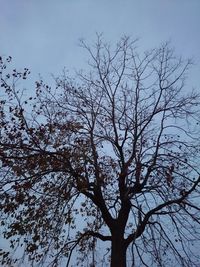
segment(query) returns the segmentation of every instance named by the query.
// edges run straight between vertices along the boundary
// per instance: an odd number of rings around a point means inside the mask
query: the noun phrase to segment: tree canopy
[[[1,81],[0,102],[0,158],[1,168],[0,172],[1,226],[4,237],[10,241],[11,251],[0,251],[3,265],[8,265],[13,261],[27,261],[34,266],[63,266],[73,266],[73,253],[78,254],[76,264],[82,266],[96,266],[99,262],[108,264],[112,267],[143,266],[199,266],[200,260],[195,245],[200,238],[199,220],[200,150],[199,142],[200,94],[191,89],[186,80],[191,62],[175,56],[173,49],[166,43],[157,48],[141,53],[137,47],[138,43],[126,37],[122,38],[114,48],[103,41],[102,37],[98,36],[96,43],[90,47],[82,40],[82,46],[89,54],[89,71],[79,71],[75,77],[69,77],[65,71],[58,77],[54,77],[51,86],[40,79],[35,84],[35,92],[22,89],[22,80],[27,78],[30,72],[26,67],[22,72],[10,67],[12,57],[6,58],[0,57],[0,77]],[[13,252],[20,245],[24,252],[21,258]],[[98,248],[104,248],[105,255],[98,253]]]

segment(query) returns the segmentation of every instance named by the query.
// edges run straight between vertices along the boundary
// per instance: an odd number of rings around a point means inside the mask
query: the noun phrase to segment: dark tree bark
[[[113,233],[112,237],[111,246],[111,267],[126,267],[126,255],[127,247],[125,243],[125,241],[123,237],[122,233],[120,233],[120,228],[119,230],[114,233]]]
[[[111,267],[126,267],[126,255],[128,244],[124,237],[125,229],[128,219],[131,207],[131,202],[129,201],[123,201],[121,208],[119,212],[119,215],[115,222],[113,223],[111,231],[112,236],[111,247]]]

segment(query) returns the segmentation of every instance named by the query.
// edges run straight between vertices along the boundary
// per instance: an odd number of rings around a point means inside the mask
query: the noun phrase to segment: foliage
[[[199,141],[200,95],[194,91],[186,90],[185,79],[191,62],[176,57],[167,43],[140,56],[136,47],[136,42],[123,37],[114,49],[103,42],[99,35],[93,48],[82,42],[82,46],[90,53],[90,73],[80,71],[74,79],[67,76],[65,72],[59,77],[54,77],[54,85],[50,86],[41,79],[36,82],[35,94],[28,96],[29,91],[20,90],[19,80],[27,78],[30,72],[27,68],[22,71],[7,70],[12,58],[0,58],[1,79],[0,124],[0,158],[1,166],[0,191],[1,223],[5,237],[9,240],[13,251],[19,245],[25,250],[22,259],[43,266],[61,266],[62,258],[66,259],[64,265],[69,266],[73,250],[82,255],[78,260],[81,266],[81,261],[95,264],[99,241],[109,241],[109,252],[101,260],[111,258],[111,267],[126,266],[130,260],[132,266],[176,266],[198,266],[200,260],[192,247],[199,238],[199,184],[200,180],[199,159]],[[10,263],[13,259],[8,252],[1,251],[2,265]]]

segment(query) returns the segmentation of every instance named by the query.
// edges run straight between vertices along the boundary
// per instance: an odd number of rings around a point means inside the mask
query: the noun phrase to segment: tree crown
[[[27,97],[23,90],[17,89],[18,80],[27,78],[29,70],[7,72],[7,65],[12,60],[0,58],[1,94],[0,119],[1,133],[0,150],[1,170],[0,193],[4,236],[11,240],[11,248],[21,244],[30,261],[57,266],[62,257],[67,257],[67,267],[73,251],[77,246],[84,257],[94,250],[97,240],[113,242],[115,235],[119,236],[127,249],[131,243],[134,252],[138,257],[137,263],[145,264],[143,253],[159,264],[167,264],[168,259],[164,253],[167,249],[174,253],[174,261],[183,264],[196,264],[195,259],[191,259],[187,251],[177,249],[169,235],[168,222],[173,228],[180,247],[186,247],[185,240],[190,247],[192,239],[196,239],[199,207],[195,198],[199,192],[199,109],[200,97],[199,93],[185,89],[186,75],[191,62],[175,57],[173,49],[167,44],[139,55],[136,48],[136,42],[123,37],[113,50],[98,36],[96,45],[92,48],[82,41],[82,46],[88,51],[90,58],[89,64],[91,71],[87,73],[79,72],[75,79],[69,78],[65,72],[59,77],[54,77],[54,86],[47,85],[42,79],[36,82],[35,95]],[[7,252],[2,252],[2,264],[11,261]],[[81,218],[87,219],[82,225],[77,225]],[[193,227],[193,231],[188,232],[188,227]]]

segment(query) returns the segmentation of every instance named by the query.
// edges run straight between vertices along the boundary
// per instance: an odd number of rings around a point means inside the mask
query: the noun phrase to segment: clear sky
[[[82,49],[78,46],[79,38],[84,38],[89,42],[95,39],[95,32],[103,32],[106,40],[114,43],[124,34],[129,35],[133,38],[140,38],[139,44],[145,48],[151,48],[158,45],[162,42],[169,40],[176,49],[177,53],[187,57],[194,57],[196,65],[192,74],[192,81],[196,80],[195,85],[200,84],[198,76],[200,76],[200,0],[56,0],[0,0],[0,54],[13,56],[15,65],[21,67],[30,67],[31,71],[34,76],[40,73],[45,76],[51,73],[59,74],[65,65],[69,69],[83,67],[86,59]]]

